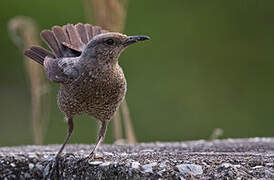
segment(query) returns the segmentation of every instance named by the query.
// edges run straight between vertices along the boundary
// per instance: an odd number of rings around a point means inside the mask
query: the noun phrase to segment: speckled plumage
[[[108,123],[112,118],[126,94],[126,80],[122,70],[118,63],[118,59],[123,50],[131,44],[148,39],[150,39],[146,36],[128,36],[120,33],[110,32],[102,29],[98,26],[93,26],[89,24],[80,24],[74,25],[55,26],[50,30],[45,30],[41,32],[41,36],[45,43],[48,45],[52,52],[50,52],[41,47],[33,46],[29,50],[25,51],[25,55],[44,66],[48,79],[61,85],[57,98],[58,106],[64,114],[65,118],[68,122],[68,133],[66,138],[56,157],[60,155],[70,137],[73,130],[73,117],[76,115],[86,114],[90,115],[101,122],[101,126],[97,142],[88,159],[93,159],[96,150],[104,138]]]
[[[124,98],[126,91],[126,80],[123,73],[121,67],[117,64],[107,67],[99,67],[93,66],[89,67],[82,73],[78,79],[73,82],[69,84],[62,84],[58,94],[58,104],[60,108],[65,114],[68,118],[77,115],[86,113],[97,119],[101,121],[109,121],[113,116],[120,104]]]

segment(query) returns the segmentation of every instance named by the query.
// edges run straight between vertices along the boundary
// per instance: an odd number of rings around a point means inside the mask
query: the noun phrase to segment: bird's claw
[[[92,152],[87,158],[88,163],[89,162],[93,162],[91,161],[95,160],[96,156],[95,157],[95,153]]]
[[[100,153],[101,154],[92,152],[87,158],[89,163],[90,162],[97,160],[103,160],[103,155]]]
[[[81,162],[89,163],[93,161],[99,160],[103,160],[103,156],[101,154],[91,153],[90,155],[78,161],[80,162],[83,163]]]

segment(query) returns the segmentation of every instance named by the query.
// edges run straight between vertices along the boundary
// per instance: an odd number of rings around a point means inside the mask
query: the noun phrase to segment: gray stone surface
[[[98,152],[103,158],[90,162],[81,160],[88,155],[92,147],[89,145],[68,145],[65,150],[59,162],[58,171],[58,177],[61,179],[253,179],[274,179],[274,138],[253,138],[251,139],[233,139],[209,141],[201,140],[197,141],[166,143],[142,143],[134,145],[105,145],[101,146]],[[32,146],[4,147],[0,148],[0,179],[43,179],[43,177],[48,171],[48,164],[58,150],[59,145],[48,145],[46,146]]]

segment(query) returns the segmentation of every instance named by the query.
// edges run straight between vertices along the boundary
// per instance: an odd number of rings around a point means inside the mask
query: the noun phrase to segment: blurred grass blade
[[[114,136],[115,140],[119,140],[122,139],[122,127],[120,113],[119,109],[118,109],[113,118],[114,128]]]
[[[31,102],[32,126],[34,142],[36,144],[43,144],[43,137],[46,130],[47,124],[49,117],[49,98],[45,95],[48,95],[49,91],[49,87],[45,79],[43,70],[40,65],[31,60],[24,56],[25,67],[26,71],[30,84]],[[10,38],[14,43],[22,52],[26,49],[33,45],[39,45],[38,37],[38,33],[36,24],[31,18],[22,16],[18,16],[11,19],[8,24],[8,30],[10,34]]]
[[[85,0],[85,10],[87,17],[90,21],[94,21],[97,25],[99,25],[108,30],[119,32],[122,32],[124,28],[126,19],[126,12],[128,0]],[[90,12],[94,12],[91,15]],[[92,7],[92,11],[91,9],[90,7]]]
[[[213,130],[212,134],[211,134],[209,139],[211,140],[215,140],[221,138],[219,137],[223,136],[224,132],[224,130],[220,128],[217,128]]]
[[[126,100],[124,100],[121,105],[121,109],[122,115],[125,125],[125,131],[127,139],[127,142],[131,144],[136,143],[136,139],[132,123],[131,122],[130,113],[129,115],[129,110]]]

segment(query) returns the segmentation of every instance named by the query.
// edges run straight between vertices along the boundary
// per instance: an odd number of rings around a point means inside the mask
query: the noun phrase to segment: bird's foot
[[[104,160],[103,157],[103,155],[102,154],[92,153],[90,155],[78,161],[82,163],[84,162],[85,163],[90,163],[94,161],[100,161]]]
[[[93,152],[86,158],[87,162],[90,162],[98,160],[103,160],[103,155],[98,153],[93,153]]]
[[[95,154],[91,156],[91,153],[89,156],[82,158],[77,161],[77,164],[81,167],[86,167],[88,168],[91,164],[95,163],[99,163],[97,162],[95,161],[100,161],[100,163],[103,159],[102,156],[98,157],[99,156],[95,156]]]
[[[58,164],[59,156],[56,156],[50,160],[45,169],[43,175],[43,179],[58,179]]]

